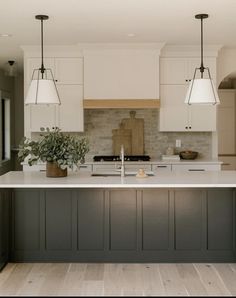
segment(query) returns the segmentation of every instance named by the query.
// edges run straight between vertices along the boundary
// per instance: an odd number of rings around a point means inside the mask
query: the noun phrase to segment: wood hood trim
[[[95,99],[97,100],[91,99],[84,99],[83,101],[83,105],[84,109],[102,109],[115,108],[119,109],[120,108],[125,109],[125,108],[129,109],[133,109],[133,108],[137,109],[154,108],[160,108],[160,100],[158,99],[137,99],[139,100],[134,99],[130,100],[131,99],[114,99],[110,100],[104,99]]]

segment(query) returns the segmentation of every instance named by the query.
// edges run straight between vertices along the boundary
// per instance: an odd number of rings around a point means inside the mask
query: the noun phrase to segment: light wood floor
[[[73,296],[143,296],[165,296],[169,295],[178,296],[205,296],[209,295],[222,296],[236,296],[236,264],[90,264],[72,263],[40,264],[36,263],[30,264],[25,263],[21,264],[17,264],[9,263],[0,274],[0,296],[6,295],[54,296],[64,296],[68,295]]]

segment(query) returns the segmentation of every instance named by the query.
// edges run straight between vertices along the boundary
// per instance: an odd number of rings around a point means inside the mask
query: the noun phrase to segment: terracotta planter
[[[46,176],[49,177],[66,177],[67,175],[67,168],[63,170],[59,167],[58,167],[57,163],[53,162],[47,162],[46,165]]]

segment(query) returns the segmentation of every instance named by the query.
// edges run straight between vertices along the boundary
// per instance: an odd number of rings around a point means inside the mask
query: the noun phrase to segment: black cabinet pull
[[[186,129],[188,129],[187,125],[185,128]]]
[[[188,171],[205,171],[205,169],[188,169]]]

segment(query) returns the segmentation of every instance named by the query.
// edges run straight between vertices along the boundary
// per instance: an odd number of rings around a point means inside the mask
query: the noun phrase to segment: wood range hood
[[[144,100],[136,99],[110,99],[112,100],[106,99],[84,99],[83,101],[83,105],[84,109],[113,109],[111,108],[120,109],[137,109],[160,108],[160,100],[158,99],[142,99]]]

